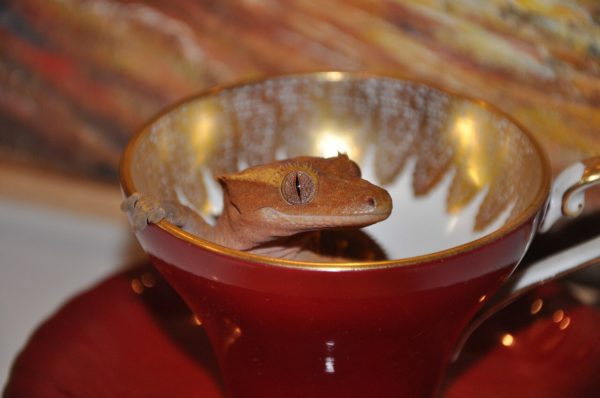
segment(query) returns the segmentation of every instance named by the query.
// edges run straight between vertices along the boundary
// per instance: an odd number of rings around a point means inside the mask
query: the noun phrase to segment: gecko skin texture
[[[176,202],[163,200],[137,193],[133,194],[123,202],[123,210],[129,212],[134,230],[141,230],[149,223],[156,223],[164,219],[201,238],[234,249],[281,258],[311,261],[332,261],[332,258],[318,254],[314,249],[315,238],[319,236],[319,231],[333,229],[357,229],[385,220],[392,212],[392,200],[387,191],[361,178],[360,167],[345,154],[339,154],[335,157],[326,158],[302,156],[252,167],[236,173],[221,176],[217,178],[223,189],[223,212],[212,227],[201,216],[188,207]]]

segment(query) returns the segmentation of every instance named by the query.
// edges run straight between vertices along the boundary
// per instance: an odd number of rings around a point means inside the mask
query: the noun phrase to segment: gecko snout
[[[362,208],[366,213],[373,214],[378,214],[382,215],[391,213],[392,207],[392,201],[390,196],[388,192],[382,189],[378,189],[373,192],[369,192],[364,194],[362,201]]]

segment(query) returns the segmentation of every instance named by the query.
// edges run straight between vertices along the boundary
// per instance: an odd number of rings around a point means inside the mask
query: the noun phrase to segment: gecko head
[[[224,190],[224,211],[247,226],[255,226],[257,232],[267,232],[272,236],[287,236],[302,232],[335,228],[360,228],[384,220],[390,215],[392,208],[392,201],[387,191],[361,178],[360,167],[343,153],[336,157],[324,158],[303,156],[249,168],[240,172],[219,177],[220,182]]]

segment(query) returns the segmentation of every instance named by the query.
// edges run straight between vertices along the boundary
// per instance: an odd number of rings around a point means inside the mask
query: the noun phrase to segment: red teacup
[[[124,195],[140,192],[180,201],[209,217],[218,211],[220,193],[212,177],[250,165],[303,154],[325,156],[346,152],[361,165],[364,177],[390,190],[396,208],[390,219],[369,229],[391,260],[371,262],[319,263],[298,262],[255,255],[226,248],[193,236],[164,221],[138,232],[137,238],[155,265],[201,319],[218,358],[229,397],[427,397],[434,396],[458,338],[475,313],[510,275],[524,254],[545,211],[550,189],[550,171],[542,150],[525,130],[493,108],[419,83],[379,77],[332,72],[299,76],[288,76],[216,90],[178,104],[151,121],[128,145],[120,171]]]

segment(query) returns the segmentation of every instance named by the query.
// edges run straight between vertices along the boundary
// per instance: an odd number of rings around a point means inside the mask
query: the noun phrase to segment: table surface
[[[85,216],[67,211],[4,198],[0,198],[0,328],[0,391],[6,382],[12,361],[28,339],[34,328],[51,315],[69,298],[95,284],[103,278],[131,263],[139,254],[132,246],[132,238],[125,220],[101,218],[90,215]]]

